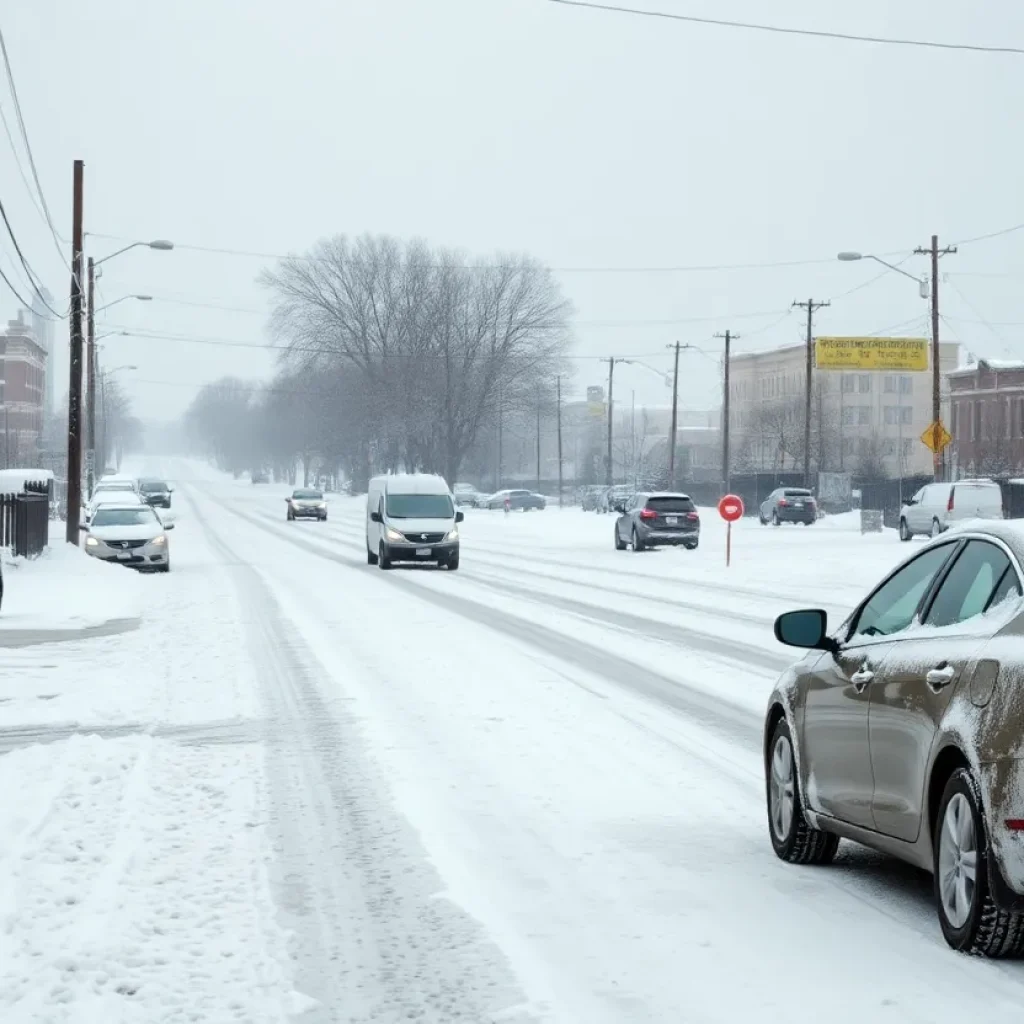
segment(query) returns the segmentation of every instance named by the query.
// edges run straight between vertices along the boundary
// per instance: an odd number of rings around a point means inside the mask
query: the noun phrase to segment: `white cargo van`
[[[1001,487],[990,479],[965,479],[951,483],[937,483],[926,485],[904,504],[900,513],[899,532],[901,541],[909,541],[916,533],[936,536],[955,524],[975,519],[1003,519]]]
[[[459,566],[460,548],[458,524],[464,520],[464,513],[456,509],[454,498],[445,480],[439,476],[426,474],[396,474],[373,478],[369,483],[366,516],[367,563],[386,570],[400,562],[431,562],[455,571]]]

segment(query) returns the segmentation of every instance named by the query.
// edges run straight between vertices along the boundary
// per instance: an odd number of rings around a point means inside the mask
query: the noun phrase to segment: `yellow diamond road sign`
[[[952,440],[952,436],[941,421],[933,421],[925,430],[920,438],[923,444],[936,454],[944,450]]]

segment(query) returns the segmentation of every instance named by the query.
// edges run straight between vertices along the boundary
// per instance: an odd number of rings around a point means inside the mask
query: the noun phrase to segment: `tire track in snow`
[[[702,726],[732,742],[760,744],[761,722],[744,709],[685,685],[678,680],[561,632],[493,609],[460,596],[417,585],[411,577],[380,573],[379,578],[431,604],[442,607],[466,619],[496,631],[539,651],[592,673],[624,690],[657,702],[687,716]],[[245,521],[311,554],[361,572],[367,568],[364,562],[278,529],[258,518],[229,505],[221,506]],[[702,648],[723,658],[721,649],[709,646],[720,642],[720,638],[693,630],[685,633],[706,646]],[[751,648],[744,646],[742,652],[744,664],[750,665]],[[589,613],[593,606],[583,606]]]
[[[319,663],[297,644],[267,583],[204,523],[211,544],[219,550],[235,580],[248,625],[255,666],[271,723],[267,736],[268,777],[273,805],[278,893],[287,924],[295,932],[299,987],[320,1004],[302,1017],[313,1024],[394,1024],[414,1018],[432,1024],[476,1024],[487,1019],[529,1020],[509,1008],[523,1003],[502,953],[487,942],[479,926],[456,906],[436,896],[442,887],[410,826],[394,811],[387,785],[364,751],[357,723],[326,704],[315,680],[325,675]]]

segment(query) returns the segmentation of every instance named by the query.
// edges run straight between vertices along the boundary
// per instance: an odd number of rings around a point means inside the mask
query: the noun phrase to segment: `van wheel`
[[[907,542],[911,540],[913,536],[912,532],[910,531],[905,519],[901,517],[899,525],[899,537],[902,542]]]
[[[390,570],[392,567],[392,563],[390,559],[387,555],[385,546],[383,542],[381,542],[378,550],[377,563],[380,569],[385,570]]]
[[[933,519],[930,535],[933,538],[938,537],[942,533],[942,529],[937,519]]]
[[[949,779],[941,801],[934,831],[934,890],[940,924],[945,938],[951,947],[961,952],[993,958],[1018,957],[1024,950],[1024,915],[1002,910],[993,902],[989,880],[992,869],[980,795],[976,781],[968,768],[959,768]]]
[[[367,548],[367,564],[373,566],[378,565],[378,556]]]

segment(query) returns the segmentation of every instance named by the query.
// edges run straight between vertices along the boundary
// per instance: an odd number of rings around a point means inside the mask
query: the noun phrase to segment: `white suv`
[[[937,483],[926,485],[904,504],[900,511],[899,532],[901,541],[908,541],[916,534],[938,535],[957,523],[977,519],[1003,519],[1001,488],[990,479],[967,479],[950,483]]]

